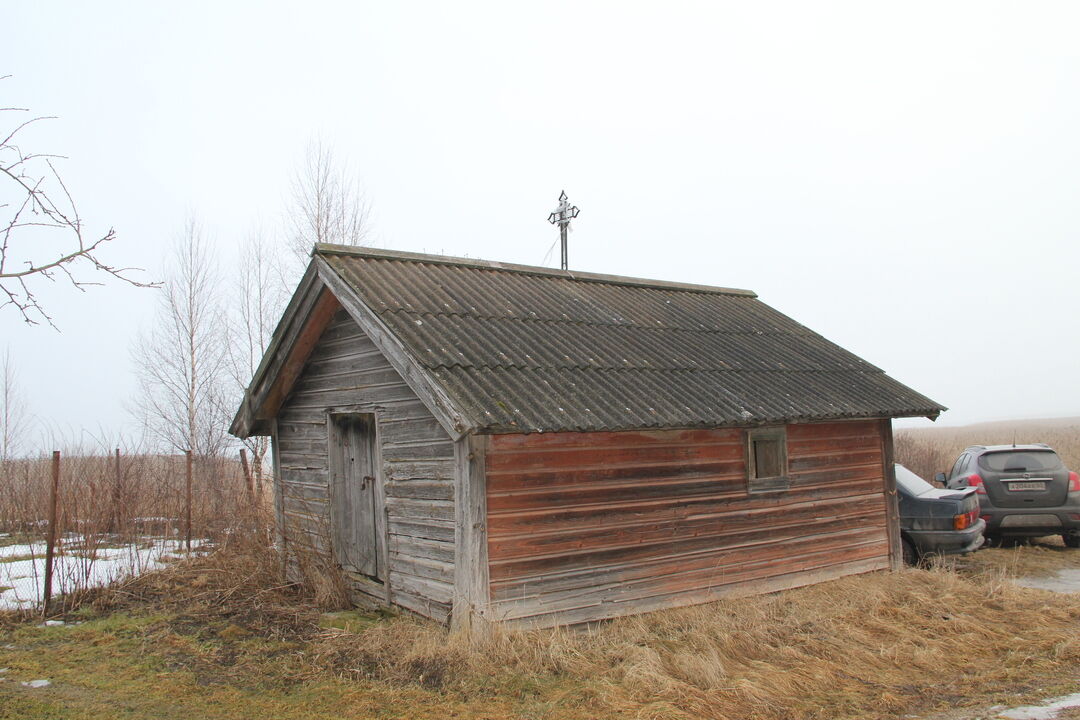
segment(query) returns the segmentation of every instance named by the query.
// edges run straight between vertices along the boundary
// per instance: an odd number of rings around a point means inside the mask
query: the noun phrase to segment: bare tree
[[[15,367],[11,357],[10,349],[6,349],[0,364],[0,464],[14,457],[21,449],[29,428],[30,417],[28,413],[25,399],[18,385],[18,380]]]
[[[369,206],[364,197],[358,182],[347,163],[339,160],[331,147],[320,140],[314,140],[308,144],[305,158],[296,171],[291,182],[292,202],[286,221],[289,246],[301,268],[306,266],[314,243],[329,243],[351,245],[361,245],[369,231]]]
[[[82,292],[90,285],[99,285],[103,276],[109,276],[138,287],[155,285],[135,280],[131,275],[139,269],[112,265],[102,259],[98,250],[116,238],[113,228],[100,235],[87,236],[75,204],[54,163],[63,156],[29,151],[20,144],[20,134],[36,123],[55,118],[30,115],[27,108],[0,107],[0,118],[17,118],[0,131],[0,211],[7,213],[7,219],[0,227],[0,310],[12,306],[28,324],[53,323],[34,292],[38,282],[64,278]]]
[[[140,387],[136,410],[146,429],[158,442],[177,450],[190,450],[197,456],[221,455],[229,443],[226,433],[227,408],[222,375],[226,368],[224,324],[218,290],[219,276],[206,237],[194,219],[190,219],[174,248],[157,315],[151,329],[140,334],[133,355]]]
[[[262,228],[256,228],[242,244],[237,270],[228,330],[228,350],[229,370],[237,396],[241,396],[257,369],[288,298],[282,290],[279,264],[275,258],[275,247]],[[241,441],[251,454],[255,481],[261,489],[266,454],[269,448],[269,437],[254,436]]]

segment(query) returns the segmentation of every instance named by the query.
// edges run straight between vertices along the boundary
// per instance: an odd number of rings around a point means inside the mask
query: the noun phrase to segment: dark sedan
[[[979,503],[974,489],[950,490],[936,488],[903,466],[896,464],[896,475],[899,503],[901,533],[904,561],[914,565],[920,558],[934,554],[940,555],[970,553],[982,546],[985,523],[979,516]]]

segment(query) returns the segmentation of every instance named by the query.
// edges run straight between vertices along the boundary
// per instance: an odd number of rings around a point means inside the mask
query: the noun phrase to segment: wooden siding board
[[[489,514],[488,527],[493,536],[509,533],[575,532],[590,528],[607,528],[668,519],[692,519],[721,518],[731,513],[786,505],[798,501],[828,500],[834,498],[881,492],[881,481],[879,477],[854,482],[825,484],[786,493],[769,493],[747,497],[746,491],[733,489],[710,497],[681,500],[676,497],[651,500],[647,502],[622,499],[605,504],[595,504],[579,507],[556,507],[515,513]]]
[[[661,482],[669,478],[678,479],[683,477],[731,475],[744,476],[745,462],[741,459],[729,461],[714,461],[666,463],[642,463],[619,466],[607,465],[518,472],[488,473],[489,494],[494,497],[503,494],[519,494],[531,490],[549,491],[559,488],[592,488],[607,484],[648,481]]]
[[[813,513],[791,513],[788,506],[754,511],[736,511],[718,523],[717,518],[675,519],[652,523],[607,527],[573,533],[535,534],[517,535],[490,541],[492,550],[503,562],[523,557],[537,558],[554,554],[559,555],[588,551],[596,552],[610,548],[635,548],[651,543],[663,542],[674,544],[685,542],[690,539],[711,538],[718,550],[728,539],[737,539],[744,533],[751,533],[760,528],[779,529],[791,526],[812,526],[854,516],[859,518],[881,511],[881,495],[868,495],[854,498],[847,497],[837,498],[836,504],[820,505],[813,508]]]
[[[881,419],[881,428],[882,458],[884,473],[885,495],[888,524],[891,568],[896,571],[902,568],[903,564],[899,518],[899,500],[896,484],[892,424],[891,419]]]
[[[633,602],[609,602],[597,601],[573,610],[555,610],[529,602],[507,603],[497,609],[498,617],[523,628],[546,627],[557,624],[579,624],[666,608],[703,603],[719,599],[780,591],[853,574],[888,568],[887,560],[875,559],[832,564],[786,574],[776,575],[756,580],[744,580],[727,585],[715,585],[670,596],[654,596]]]
[[[388,525],[390,533],[410,537],[416,539],[424,539],[438,541],[450,547],[454,547],[454,523],[449,521],[441,521],[426,519],[388,517]]]
[[[490,439],[483,436],[467,436],[455,443],[455,491],[457,498],[455,520],[455,592],[452,620],[455,630],[477,634],[486,634],[490,621],[489,607],[490,591],[488,558],[486,464]]]
[[[884,529],[867,527],[864,516],[833,521],[808,528],[787,527],[774,530],[768,529],[719,542],[709,537],[700,537],[676,547],[669,545],[639,548],[629,552],[608,551],[607,562],[575,563],[573,569],[561,570],[571,563],[555,563],[553,557],[534,560],[520,560],[513,564],[501,564],[492,568],[492,589],[507,588],[522,582],[535,582],[541,587],[588,588],[599,574],[600,567],[624,580],[631,578],[652,581],[675,569],[700,569],[709,573],[725,567],[724,572],[716,572],[721,576],[729,570],[763,558],[783,561],[820,545],[826,552],[841,546],[887,541]]]
[[[492,436],[487,454],[487,549],[492,616],[535,624],[594,619],[671,604],[679,604],[758,586],[803,584],[800,578],[841,575],[857,569],[889,566],[882,426],[874,420],[787,426],[790,490],[750,495],[746,488],[744,431],[736,429],[611,433],[562,433]]]
[[[377,440],[373,460],[386,513],[376,521],[386,541],[380,551],[387,582],[382,584],[357,576],[347,580],[353,592],[396,604],[439,621],[448,619],[454,579],[453,442],[436,419],[345,311],[339,311],[328,323],[283,404],[278,417],[274,444],[279,466],[276,483],[280,525],[286,536],[319,552],[329,553],[329,469],[327,412],[374,413],[377,419]]]
[[[657,574],[649,573],[640,578],[615,578],[581,587],[573,587],[560,591],[554,591],[544,588],[542,592],[497,598],[493,601],[491,611],[496,617],[506,618],[507,608],[544,607],[547,612],[576,608],[597,603],[634,603],[658,597],[673,597],[680,593],[706,589],[717,589],[743,582],[765,579],[771,576],[802,572],[832,565],[863,560],[876,560],[884,567],[888,567],[888,559],[881,559],[885,541],[878,539],[852,545],[839,552],[832,548],[817,547],[814,551],[801,552],[781,558],[755,558],[744,561],[720,574],[708,567],[689,567]]]

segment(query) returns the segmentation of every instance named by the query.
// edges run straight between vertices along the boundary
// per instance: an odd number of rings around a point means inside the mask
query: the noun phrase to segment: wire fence
[[[0,462],[0,610],[53,612],[74,606],[87,591],[168,563],[188,553],[204,551],[238,531],[236,517],[257,518],[259,513],[248,512],[268,500],[270,484],[256,462],[254,470],[242,450],[239,462],[228,458],[123,453],[118,449],[109,454],[53,453],[49,456]],[[246,528],[266,535],[266,528]]]

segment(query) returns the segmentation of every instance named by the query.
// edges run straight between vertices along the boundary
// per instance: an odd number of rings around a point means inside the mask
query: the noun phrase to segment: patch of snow
[[[184,541],[175,539],[145,538],[133,544],[119,547],[105,547],[87,550],[85,539],[75,534],[64,538],[54,559],[54,581],[53,594],[57,596],[76,589],[102,586],[146,571],[162,568],[167,560],[184,556]],[[28,543],[5,546],[0,549],[0,609],[31,609],[41,602],[44,583],[45,543]],[[192,551],[197,550],[205,545],[205,540],[192,540]],[[3,558],[13,558],[26,555],[25,559],[2,562]]]
[[[1080,569],[1060,569],[1055,576],[1047,577],[1029,577],[1017,578],[1014,582],[1025,587],[1068,593],[1080,593]]]
[[[1062,710],[1075,707],[1080,707],[1080,693],[1073,694],[1049,700],[1044,705],[1016,707],[999,713],[996,717],[1011,720],[1051,720]]]
[[[24,686],[32,688],[38,688],[47,687],[51,685],[50,681],[46,679],[39,679],[37,680],[27,681],[23,681],[21,684]]]
[[[47,546],[43,543],[21,544],[14,544],[0,547],[0,560],[7,558],[19,556],[30,555],[36,556],[40,555],[44,556]]]
[[[66,623],[62,620],[47,620],[38,627],[43,627],[62,626]]]

